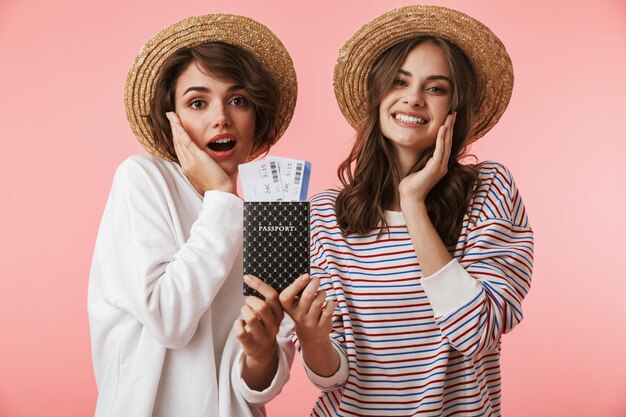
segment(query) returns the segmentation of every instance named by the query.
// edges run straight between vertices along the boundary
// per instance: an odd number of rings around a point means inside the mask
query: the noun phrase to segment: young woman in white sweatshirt
[[[117,170],[99,230],[90,278],[88,303],[94,368],[99,394],[95,416],[264,416],[263,405],[276,396],[288,379],[293,353],[288,322],[281,327],[283,313],[276,291],[253,276],[245,280],[265,298],[242,296],[242,201],[236,194],[237,166],[266,152],[284,133],[294,109],[297,90],[295,72],[288,52],[271,31],[252,19],[231,15],[209,15],[189,18],[172,25],[155,35],[141,50],[128,74],[125,95],[126,112],[133,131],[151,156],[133,156],[123,162]]]

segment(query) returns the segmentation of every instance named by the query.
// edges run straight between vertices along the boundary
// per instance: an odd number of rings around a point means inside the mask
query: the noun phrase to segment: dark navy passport
[[[296,278],[305,273],[310,273],[309,253],[310,237],[310,202],[244,202],[243,220],[244,224],[243,233],[243,274],[248,275],[253,275],[261,279],[280,292],[291,284]],[[243,283],[243,292],[245,296],[254,295],[259,296],[257,292]]]

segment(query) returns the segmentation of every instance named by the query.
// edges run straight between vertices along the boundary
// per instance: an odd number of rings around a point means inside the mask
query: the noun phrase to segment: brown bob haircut
[[[175,110],[175,88],[179,75],[192,63],[213,76],[224,81],[232,81],[243,86],[250,96],[255,112],[255,135],[250,157],[252,159],[267,152],[276,141],[279,130],[276,117],[280,102],[280,92],[274,79],[267,73],[253,56],[238,47],[220,42],[209,42],[191,47],[181,48],[166,59],[162,65],[156,80],[153,94],[150,103],[150,113],[147,119],[154,147],[160,150],[174,161],[179,162],[174,149],[170,123],[165,114]]]

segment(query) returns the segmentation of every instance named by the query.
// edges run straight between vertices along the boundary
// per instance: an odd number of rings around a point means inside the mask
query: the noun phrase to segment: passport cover
[[[310,273],[309,253],[310,237],[310,225],[309,221],[310,207],[309,202],[244,202],[243,220],[244,224],[243,233],[243,275],[253,275],[263,280],[279,292],[288,287],[296,278],[305,273]],[[260,296],[257,292],[249,287],[244,282],[243,292],[245,296],[253,295]]]

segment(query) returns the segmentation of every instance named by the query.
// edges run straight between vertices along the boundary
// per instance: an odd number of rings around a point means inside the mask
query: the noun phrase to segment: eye
[[[206,108],[206,104],[203,100],[199,99],[194,99],[189,103],[189,107],[195,110],[199,110],[204,108],[205,106]]]
[[[246,97],[242,96],[236,96],[231,99],[229,103],[235,106],[240,107],[244,107],[248,106],[250,102],[249,101]]]
[[[443,87],[436,85],[435,85],[427,88],[427,91],[440,95],[442,95],[447,93],[447,89]]]
[[[393,85],[398,86],[406,86],[408,85],[405,81],[400,79],[396,79],[395,81],[394,79]]]

